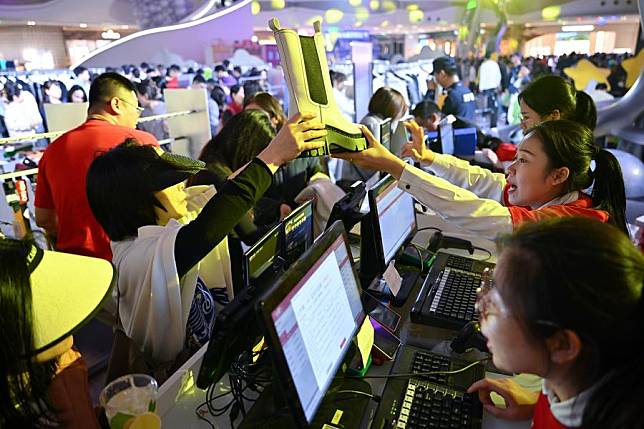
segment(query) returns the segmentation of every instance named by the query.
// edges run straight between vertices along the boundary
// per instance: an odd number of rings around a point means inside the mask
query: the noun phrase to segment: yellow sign
[[[362,361],[363,367],[366,367],[372,347],[374,343],[374,329],[371,323],[369,316],[366,316],[364,322],[357,335],[357,340],[358,348],[361,354]]]
[[[568,76],[574,80],[576,89],[580,91],[584,90],[590,81],[593,80],[598,83],[605,83],[610,91],[610,85],[608,82],[607,78],[610,73],[610,70],[597,67],[593,63],[586,59],[582,59],[576,63],[573,67],[568,67],[563,70]]]

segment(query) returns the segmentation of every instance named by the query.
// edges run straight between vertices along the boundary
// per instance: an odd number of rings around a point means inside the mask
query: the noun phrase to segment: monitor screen
[[[283,220],[284,230],[284,257],[287,268],[294,262],[310,247],[313,242],[313,210],[312,201],[307,201],[291,213],[288,217]]]
[[[246,287],[255,281],[262,279],[262,283],[275,275],[274,265],[277,261],[276,260],[280,253],[280,240],[281,224],[278,224],[272,229],[244,254],[244,282]]]
[[[376,190],[376,207],[380,232],[382,240],[385,267],[416,228],[416,222],[414,204],[412,196],[397,187],[397,182],[389,178],[381,181],[383,188]]]
[[[280,347],[297,394],[301,408],[307,421],[311,422],[351,343],[352,339],[364,317],[357,280],[343,235],[341,233],[324,251],[281,300],[273,307],[268,309],[275,333],[280,343],[272,345]]]
[[[447,123],[447,121],[442,121],[439,125],[439,135],[441,147],[442,154],[454,154],[454,144],[453,129],[451,124]]]

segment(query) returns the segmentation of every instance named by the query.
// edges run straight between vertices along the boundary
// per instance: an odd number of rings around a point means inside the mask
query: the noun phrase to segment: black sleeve
[[[233,228],[255,203],[271,184],[272,180],[272,174],[266,165],[260,160],[256,158],[234,179],[226,181],[204,207],[197,218],[179,230],[175,243],[175,259],[179,277],[185,275],[189,270],[209,253]]]

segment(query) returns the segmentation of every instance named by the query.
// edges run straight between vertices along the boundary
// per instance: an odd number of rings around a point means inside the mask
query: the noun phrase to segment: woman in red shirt
[[[481,323],[481,331],[486,336],[495,367],[511,373],[531,373],[544,378],[542,393],[528,392],[510,379],[500,380],[483,379],[473,384],[468,392],[477,391],[486,411],[500,418],[515,420],[532,419],[532,429],[559,428],[644,428],[644,415],[641,411],[644,395],[641,385],[644,380],[644,302],[642,294],[644,285],[644,256],[629,240],[627,236],[614,227],[587,218],[560,218],[536,224],[525,225],[507,240],[495,270],[493,287],[484,287],[477,302]],[[494,405],[490,396],[491,391],[499,394],[505,400],[505,408]]]
[[[371,145],[367,150],[357,153],[348,153],[333,155],[352,161],[362,167],[388,172],[399,180],[398,186],[415,197],[418,201],[436,212],[448,221],[490,239],[494,239],[499,233],[508,233],[524,222],[542,220],[564,216],[584,216],[611,223],[626,232],[624,183],[619,163],[611,153],[596,146],[590,129],[576,122],[568,120],[549,120],[534,126],[519,146],[514,163],[508,167],[508,176],[470,165],[467,161],[435,154],[424,145],[422,138],[422,129],[413,122],[405,123],[412,132],[413,139],[403,150],[429,167],[436,175],[410,165],[391,153],[372,137],[367,129],[362,129]],[[592,193],[585,192],[592,184]]]

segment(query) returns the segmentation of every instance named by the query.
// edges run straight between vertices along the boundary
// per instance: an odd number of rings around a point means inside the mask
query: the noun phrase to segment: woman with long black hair
[[[73,342],[72,334],[97,311],[109,292],[114,272],[110,263],[105,260],[38,249],[32,241],[0,238],[0,335],[5,343],[0,349],[0,428],[56,427],[71,429],[90,429],[99,427],[90,399],[86,365],[79,353],[72,348]]]

